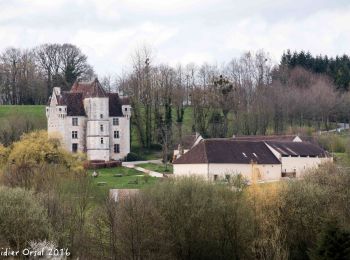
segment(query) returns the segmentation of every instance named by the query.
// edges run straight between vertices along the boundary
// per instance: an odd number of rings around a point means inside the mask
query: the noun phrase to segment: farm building
[[[254,179],[263,180],[278,180],[283,176],[300,177],[304,171],[313,167],[317,167],[322,163],[332,161],[332,157],[328,153],[318,146],[308,142],[294,141],[266,141],[256,140],[252,139],[248,140],[224,139],[208,139],[202,140],[183,155],[174,161],[174,172],[175,176],[182,176],[195,175],[204,177],[210,180],[214,180],[228,178],[232,175],[236,174],[240,174],[248,180]]]

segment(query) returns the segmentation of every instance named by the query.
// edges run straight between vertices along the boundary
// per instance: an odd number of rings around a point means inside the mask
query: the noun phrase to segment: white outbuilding
[[[173,162],[174,176],[184,176],[195,175],[207,178],[209,180],[229,179],[230,176],[240,174],[248,180],[254,179],[261,180],[272,180],[279,179],[281,174],[281,163],[264,143],[260,141],[253,142],[251,141],[236,141],[232,139],[204,139],[190,150]]]
[[[287,140],[266,137],[266,140],[257,140],[253,138],[231,139],[203,139],[196,145],[187,152],[173,162],[174,176],[185,176],[194,175],[203,177],[209,180],[226,179],[235,174],[240,174],[248,180],[259,180],[263,181],[278,180],[283,177],[301,177],[303,173],[312,168],[316,168],[323,163],[334,161],[330,154],[317,145],[312,143],[292,138]]]

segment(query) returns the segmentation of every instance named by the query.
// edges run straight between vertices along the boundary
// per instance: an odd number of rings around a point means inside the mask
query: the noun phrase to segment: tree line
[[[339,90],[348,91],[350,82],[350,57],[345,54],[341,56],[331,57],[320,55],[312,56],[310,52],[305,52],[303,51],[290,53],[292,51],[288,50],[283,53],[280,63],[280,66],[286,66],[289,68],[301,67],[313,72],[326,75],[330,77],[333,81],[336,86]]]
[[[0,54],[0,104],[7,104],[11,105],[24,104],[45,104],[52,92],[53,87],[57,86],[61,87],[65,90],[68,90],[77,78],[91,78],[94,72],[92,66],[88,63],[86,55],[82,53],[79,48],[71,44],[44,44],[30,49],[8,48]]]
[[[244,53],[241,57],[233,59],[228,63],[219,65],[206,63],[200,66],[192,64],[173,66],[156,63],[149,49],[143,48],[135,52],[132,61],[132,69],[120,77],[117,83],[119,91],[130,97],[133,109],[132,125],[138,140],[132,140],[145,148],[151,148],[153,144],[160,144],[167,147],[171,144],[181,141],[183,134],[198,132],[205,137],[230,137],[234,135],[257,135],[289,133],[310,134],[316,130],[333,128],[336,122],[349,122],[349,116],[350,94],[345,91],[340,91],[332,78],[325,73],[317,73],[300,66],[284,66],[282,61],[278,66],[274,66],[268,53],[263,51]]]
[[[198,132],[205,137],[230,137],[234,135],[246,135],[291,133],[308,134],[317,130],[333,128],[335,122],[349,122],[350,112],[350,98],[344,79],[336,78],[335,75],[347,75],[339,68],[347,66],[348,60],[347,56],[332,58],[318,56],[314,57],[307,53],[301,52],[292,54],[288,51],[282,55],[280,64],[274,66],[268,53],[263,51],[247,52],[225,64],[208,64],[196,65],[192,63],[173,66],[157,63],[151,50],[145,47],[137,50],[131,59],[130,69],[115,79],[106,76],[100,81],[108,91],[116,89],[122,94],[130,97],[133,110],[132,121],[133,145],[144,148],[163,147],[163,154],[165,158],[171,145],[180,142],[184,134]],[[45,104],[54,86],[60,86],[67,91],[77,78],[91,78],[93,70],[87,61],[87,57],[76,46],[69,44],[45,44],[29,50],[23,50],[11,48],[5,50],[0,56],[0,104]],[[343,82],[341,87],[339,82]]]

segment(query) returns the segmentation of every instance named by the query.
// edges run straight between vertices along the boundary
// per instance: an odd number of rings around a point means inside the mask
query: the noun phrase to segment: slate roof
[[[67,116],[86,116],[86,115],[83,103],[83,93],[77,93],[67,92],[63,92],[59,99],[59,104],[62,103],[62,104],[67,106]]]
[[[119,97],[118,93],[108,93],[109,101],[109,116],[112,117],[119,117],[123,116],[122,109],[122,102],[123,100],[119,98]]]
[[[313,157],[319,156],[317,157],[327,157],[329,156],[328,152],[327,152],[317,145],[309,142],[291,142],[271,141],[266,141],[266,143],[274,149],[278,151],[282,156],[300,156],[304,157],[308,156]]]
[[[174,164],[189,164],[212,163],[226,163],[245,164],[249,164],[253,161],[259,164],[280,164],[280,162],[269,149],[263,141],[239,141],[232,139],[207,139],[202,141],[197,145],[195,146],[189,151],[174,161]]]
[[[123,98],[119,97],[118,93],[106,93],[97,79],[95,80],[89,83],[76,81],[73,85],[71,91],[62,92],[58,97],[57,95],[58,105],[63,105],[67,106],[67,116],[86,116],[83,102],[84,98],[93,97],[109,97],[109,117],[123,117],[122,109],[122,105],[126,105],[130,104],[128,98]]]

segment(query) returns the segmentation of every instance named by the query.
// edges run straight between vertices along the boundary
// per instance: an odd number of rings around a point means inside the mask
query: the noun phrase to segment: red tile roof
[[[90,82],[79,82],[77,79],[73,85],[70,92],[79,92],[83,93],[84,98],[91,97],[107,97],[107,95],[105,91],[100,83],[97,78],[94,81]]]

